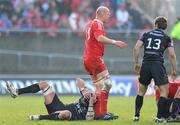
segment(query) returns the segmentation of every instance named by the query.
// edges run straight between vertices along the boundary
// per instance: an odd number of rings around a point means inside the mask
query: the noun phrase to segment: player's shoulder
[[[171,38],[168,34],[164,33],[164,37],[167,42],[173,42]]]
[[[103,27],[103,22],[97,19],[95,19],[92,21],[92,25],[96,27]]]
[[[92,25],[93,21],[91,19],[88,23],[87,21],[86,27],[90,27]]]
[[[152,30],[148,31],[146,31],[141,34],[141,36],[145,36],[144,37],[150,34],[151,31],[152,33]]]
[[[103,25],[103,22],[102,21],[98,19],[95,19],[91,21],[95,24],[99,24]]]

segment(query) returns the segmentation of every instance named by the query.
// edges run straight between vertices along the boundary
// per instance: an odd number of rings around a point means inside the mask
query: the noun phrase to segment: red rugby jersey
[[[102,57],[104,54],[104,44],[100,42],[98,42],[96,38],[99,36],[104,35],[105,35],[104,29],[103,22],[97,19],[95,19],[91,21],[87,24],[85,32],[85,40],[86,46],[84,54],[84,58],[91,57]]]

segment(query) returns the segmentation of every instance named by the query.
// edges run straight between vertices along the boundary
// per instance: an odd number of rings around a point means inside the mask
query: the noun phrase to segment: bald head
[[[96,11],[96,18],[97,18],[104,22],[105,21],[109,18],[110,14],[110,12],[109,8],[108,8],[104,6],[99,6]]]
[[[96,11],[96,13],[97,15],[103,12],[109,11],[109,9],[107,7],[103,6],[99,6]]]

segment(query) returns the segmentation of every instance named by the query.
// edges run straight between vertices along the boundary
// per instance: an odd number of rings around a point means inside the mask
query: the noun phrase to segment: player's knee
[[[61,111],[58,116],[60,118],[58,119],[65,120],[69,120],[70,119],[72,114],[71,113],[70,111],[66,110],[62,111]]]
[[[103,81],[103,85],[104,85],[103,89],[107,91],[111,91],[110,90],[112,87],[112,83],[110,79],[106,79],[104,80]]]
[[[49,94],[54,92],[54,91],[51,85],[47,84],[49,83],[45,81],[41,81],[39,84],[40,89],[43,91],[43,95],[49,95]]]
[[[158,86],[160,91],[160,96],[163,97],[167,98],[168,96],[168,92],[169,94],[168,87],[169,89],[168,85],[161,85],[163,86]]]
[[[138,94],[140,96],[144,96],[147,90],[147,87],[149,86],[146,86],[140,83],[139,85]]]
[[[47,81],[40,81],[39,84],[40,89],[43,90],[47,88],[48,86],[49,88],[49,85]]]

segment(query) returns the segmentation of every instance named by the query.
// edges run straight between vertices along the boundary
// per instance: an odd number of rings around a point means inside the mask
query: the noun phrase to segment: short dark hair
[[[157,28],[165,30],[167,27],[167,19],[166,18],[162,16],[159,16],[155,18],[155,26],[157,26]]]

